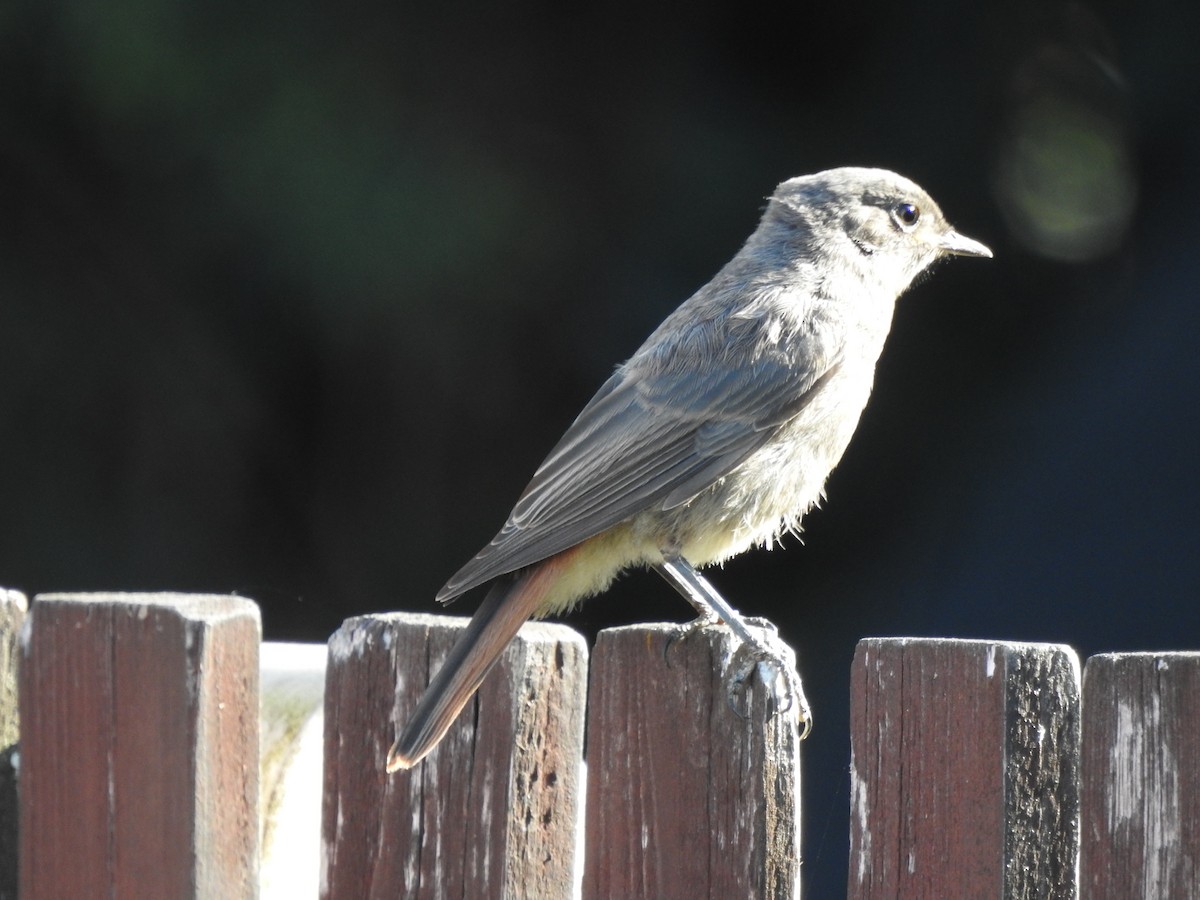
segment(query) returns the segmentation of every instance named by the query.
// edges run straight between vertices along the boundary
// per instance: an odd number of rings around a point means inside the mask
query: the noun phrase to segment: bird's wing
[[[445,585],[437,597],[444,602],[480,584],[563,551],[650,507],[669,509],[683,504],[737,467],[807,405],[840,364],[831,335],[812,330],[790,342],[788,353],[765,353],[749,364],[729,364],[718,355],[702,370],[683,364],[649,376],[634,364],[614,374],[594,396],[536,472],[501,531]]]

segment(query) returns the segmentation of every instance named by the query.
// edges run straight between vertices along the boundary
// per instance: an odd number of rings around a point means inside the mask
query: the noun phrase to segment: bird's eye
[[[920,211],[918,207],[911,203],[903,202],[896,205],[892,211],[893,217],[900,227],[907,230],[915,226],[920,217]]]

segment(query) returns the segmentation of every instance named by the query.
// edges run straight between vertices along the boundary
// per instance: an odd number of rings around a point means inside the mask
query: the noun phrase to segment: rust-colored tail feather
[[[537,613],[558,572],[561,557],[554,557],[514,578],[504,577],[495,582],[440,670],[431,682],[388,755],[385,769],[389,773],[413,767],[435,747],[475,693],[500,655],[523,624]]]

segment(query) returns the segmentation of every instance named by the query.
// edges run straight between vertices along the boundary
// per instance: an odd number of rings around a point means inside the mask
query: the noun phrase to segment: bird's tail
[[[507,576],[496,581],[429,686],[388,754],[385,770],[389,773],[413,767],[434,748],[478,689],[485,677],[523,623],[543,610],[543,603],[559,576],[567,554],[558,554],[515,577]]]

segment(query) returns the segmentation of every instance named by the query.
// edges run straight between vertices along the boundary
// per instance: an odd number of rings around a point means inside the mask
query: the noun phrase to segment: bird
[[[847,447],[869,397],[898,297],[930,266],[950,256],[992,257],[988,247],[952,229],[935,201],[915,182],[886,169],[844,167],[784,180],[769,197],[758,225],[735,256],[705,285],[673,311],[596,392],[535,472],[500,531],[436,595],[444,603],[490,582],[487,594],[391,747],[384,765],[387,773],[412,768],[436,746],[524,621],[561,612],[602,591],[627,568],[646,567],[658,571],[697,608],[703,621],[726,621],[756,661],[774,657],[696,568],[724,561],[753,547],[773,545],[786,533],[798,531],[803,516],[823,498],[825,482]]]

